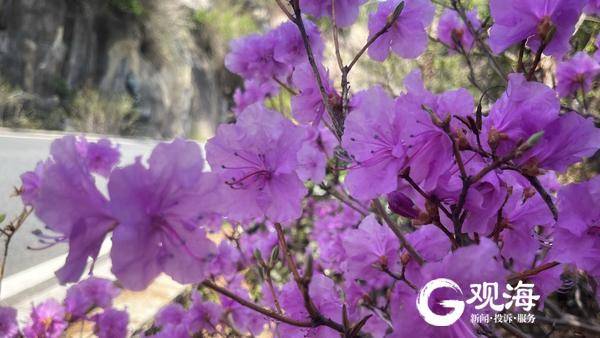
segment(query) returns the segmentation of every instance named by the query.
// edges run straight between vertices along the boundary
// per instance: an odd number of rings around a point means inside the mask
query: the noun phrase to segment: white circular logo
[[[416,301],[417,308],[420,314],[427,323],[434,326],[449,326],[455,323],[460,318],[464,311],[465,307],[464,301],[458,300],[444,300],[439,303],[442,307],[453,310],[444,315],[439,315],[433,312],[429,307],[428,301],[432,293],[436,290],[442,288],[450,288],[462,294],[462,290],[460,288],[454,281],[444,278],[440,278],[428,282],[420,291]]]

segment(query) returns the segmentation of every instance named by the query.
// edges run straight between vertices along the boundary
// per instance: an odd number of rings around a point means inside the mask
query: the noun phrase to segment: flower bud
[[[403,193],[399,191],[395,191],[387,195],[389,207],[391,211],[401,216],[412,219],[416,218],[419,214],[418,210],[411,199]]]

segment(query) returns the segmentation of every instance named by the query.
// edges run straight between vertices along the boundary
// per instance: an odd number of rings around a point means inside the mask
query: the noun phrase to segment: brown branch
[[[378,199],[373,199],[373,204],[375,211],[385,222],[388,226],[394,233],[399,240],[402,246],[407,250],[410,255],[419,265],[423,265],[426,262],[423,258],[408,241],[397,225],[389,216],[381,203]]]
[[[341,141],[341,137],[343,133],[343,119],[337,116],[329,100],[329,97],[325,89],[318,66],[316,62],[310,41],[307,34],[298,0],[293,0],[292,3],[294,14],[292,21],[296,24],[300,32],[310,65],[318,85],[322,100],[325,107],[332,120],[334,130],[332,130],[338,139],[338,141]]]
[[[542,42],[536,53],[535,58],[531,67],[527,75],[527,80],[530,81],[532,80],[534,76],[541,59],[543,52],[546,46],[546,43]]]
[[[557,318],[549,318],[540,315],[536,315],[536,320],[547,323],[551,324],[554,326],[562,326],[571,327],[587,331],[593,333],[597,335],[600,334],[600,326],[590,324],[582,322],[578,319],[574,317],[570,316],[563,318],[555,319]]]
[[[278,84],[292,95],[298,95],[298,92],[286,84],[285,83],[274,76],[273,75],[273,80],[277,82]]]
[[[510,282],[521,280],[522,280],[535,275],[539,273],[550,269],[555,267],[559,265],[561,263],[557,262],[553,261],[554,262],[549,262],[538,266],[532,269],[527,270],[509,275],[506,279]]]
[[[275,223],[275,228],[277,232],[279,245],[282,253],[285,258],[288,267],[292,275],[303,298],[304,305],[312,321],[314,327],[322,325],[327,326],[337,331],[342,333],[345,331],[344,326],[324,316],[316,307],[311,298],[309,293],[310,277],[312,268],[306,270],[307,275],[302,277],[299,272],[296,264],[288,248],[283,230],[280,223]]]
[[[355,56],[352,60],[349,65],[345,67],[346,69],[346,73],[349,73],[350,71],[360,58],[366,51],[379,37],[387,32],[395,23],[401,14],[404,8],[405,4],[404,2],[400,2],[394,10],[392,14],[388,19],[385,26],[371,37],[367,42]]]
[[[502,70],[494,56],[491,51],[482,38],[479,31],[475,29],[473,25],[466,15],[465,9],[460,1],[461,0],[452,0],[452,5],[454,9],[459,15],[469,31],[473,36],[479,47],[487,57],[491,64],[492,69],[505,81],[507,81],[507,76]]]
[[[355,205],[353,201],[348,197],[347,199],[345,195],[345,194],[342,193],[335,189],[336,188],[326,186],[324,183],[319,186],[329,194],[337,199],[349,207],[358,212],[364,217],[368,215],[370,213],[361,205]]]
[[[335,51],[335,53],[338,65],[341,72],[344,72],[344,63],[342,59],[340,51],[338,27],[337,24],[335,6],[335,1],[337,0],[331,0],[332,15],[333,29],[333,36]]]
[[[4,235],[5,239],[2,258],[0,268],[0,292],[1,290],[2,282],[4,277],[9,247],[11,242],[14,235],[20,228],[33,211],[33,208],[28,207],[24,207],[19,215],[9,223],[3,227],[2,231],[2,235]]]
[[[299,321],[285,316],[256,304],[239,296],[225,288],[222,287],[209,280],[206,280],[200,284],[219,293],[237,302],[242,305],[260,313],[278,321],[291,325],[301,327],[316,327],[315,323],[306,321]]]

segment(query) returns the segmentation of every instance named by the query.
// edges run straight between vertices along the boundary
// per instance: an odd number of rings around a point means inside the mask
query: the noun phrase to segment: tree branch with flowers
[[[235,122],[221,125],[202,150],[197,143],[180,139],[158,144],[148,160],[121,166],[119,150],[107,140],[91,142],[82,137],[67,136],[53,142],[49,158],[24,175],[19,192],[25,205],[46,225],[47,232],[36,232],[41,243],[69,243],[69,256],[57,275],[62,284],[75,283],[64,302],[49,301],[35,306],[28,326],[18,328],[12,308],[0,308],[0,334],[57,337],[73,320],[91,320],[99,337],[127,336],[127,313],[110,306],[116,292],[109,282],[92,277],[80,281],[106,238],[111,238],[112,272],[123,289],[143,290],[161,273],[192,287],[191,296],[160,311],[144,335],[161,337],[216,336],[256,336],[266,331],[280,337],[374,337],[498,335],[547,336],[554,331],[599,333],[596,285],[598,270],[600,177],[578,183],[558,179],[567,169],[600,150],[600,130],[594,125],[600,59],[590,39],[585,50],[576,50],[569,42],[587,19],[598,15],[598,1],[544,1],[490,0],[488,19],[480,19],[481,11],[465,1],[389,0],[378,2],[366,15],[369,35],[345,64],[340,34],[353,34],[366,0],[275,0],[286,21],[271,30],[232,41],[224,64],[245,81],[234,97]],[[397,97],[379,85],[363,86],[356,78],[365,57],[377,62],[418,59],[431,44],[442,45],[447,55],[458,54],[465,67],[465,79],[473,86],[439,92],[430,90],[419,68],[404,77],[404,91]],[[493,314],[495,309],[470,303],[468,289],[482,283],[505,286],[531,285],[539,300],[532,308],[499,304],[502,314],[532,312],[545,324],[474,322],[473,317]],[[439,278],[451,279],[461,288],[466,305],[462,317],[449,326],[435,327],[424,321],[415,304],[420,291],[429,281]],[[440,315],[448,312],[439,303],[460,296],[447,287],[430,299],[431,311]],[[290,96],[291,117],[264,103],[283,92]],[[588,296],[574,308],[565,300],[577,293]],[[98,175],[106,177],[108,195],[102,194],[95,179]],[[326,36],[331,38],[333,60],[325,58]],[[331,32],[323,32],[318,19],[329,20]],[[340,78],[334,81],[327,66],[339,68]],[[478,74],[488,68],[496,81]],[[101,314],[90,316],[89,309],[103,307]],[[544,80],[554,76],[556,85]]]

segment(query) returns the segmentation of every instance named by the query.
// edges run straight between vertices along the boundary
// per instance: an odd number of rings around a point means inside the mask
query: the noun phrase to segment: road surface
[[[21,131],[13,131],[0,128],[0,213],[6,213],[9,220],[20,212],[22,205],[20,198],[10,196],[14,193],[14,188],[20,185],[20,174],[34,168],[37,162],[48,157],[50,145],[53,140],[65,134]],[[36,238],[31,232],[36,229],[43,229],[43,225],[32,215],[14,237],[10,247],[5,276],[9,276],[57,257],[66,253],[66,245],[62,244],[44,250],[34,251],[27,248],[29,246],[39,246]],[[122,156],[120,165],[133,163],[135,157],[140,155],[147,158],[156,142],[148,140],[138,140],[109,137],[116,143],[120,145]],[[105,185],[105,180],[97,180],[99,185]],[[89,137],[91,140],[95,139],[94,135]]]

